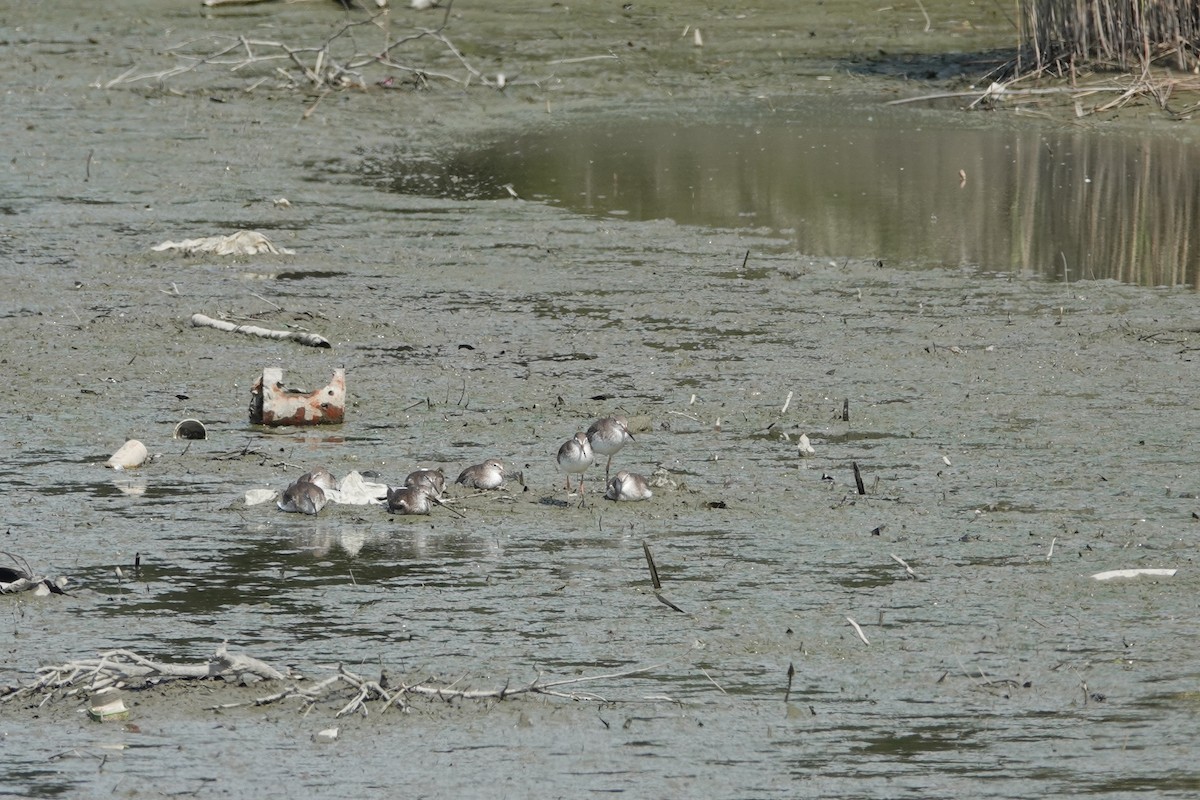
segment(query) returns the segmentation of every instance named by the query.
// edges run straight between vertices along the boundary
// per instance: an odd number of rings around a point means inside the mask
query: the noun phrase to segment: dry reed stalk
[[[1032,0],[1022,0],[1022,50],[1032,56],[1031,70],[1073,74],[1078,66],[1094,67],[1113,66],[1122,71],[1144,69],[1156,63],[1184,70],[1200,68],[1200,6],[1193,0]],[[1026,66],[1018,63],[1018,73]]]

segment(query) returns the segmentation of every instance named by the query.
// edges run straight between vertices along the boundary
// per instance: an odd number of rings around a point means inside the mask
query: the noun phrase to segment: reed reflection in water
[[[1070,280],[1109,278],[1142,285],[1200,285],[1197,242],[1197,146],[1164,137],[1136,138],[1082,131],[929,126],[918,116],[849,115],[855,125],[791,112],[744,122],[722,123],[640,119],[561,127],[453,155],[438,165],[385,164],[379,177],[395,190],[455,197],[505,197],[508,183],[524,198],[545,200],[580,212],[712,226],[765,228],[787,235],[804,254],[833,257],[855,256],[916,265],[965,266]]]

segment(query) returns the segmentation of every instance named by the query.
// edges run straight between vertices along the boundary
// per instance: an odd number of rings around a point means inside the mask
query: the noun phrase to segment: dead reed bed
[[[1018,71],[1049,71],[1067,74],[1081,68],[1106,68],[1124,71],[1144,70],[1155,64],[1187,72],[1200,69],[1200,4],[1193,0],[1022,0],[1022,62]]]

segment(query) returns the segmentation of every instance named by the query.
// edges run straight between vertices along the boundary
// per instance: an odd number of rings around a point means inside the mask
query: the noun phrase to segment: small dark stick
[[[789,666],[787,672],[787,687],[786,687],[784,700],[785,704],[788,702],[792,688],[795,671],[793,662],[789,662]]]
[[[661,592],[661,583],[658,575],[656,566],[647,543],[643,540],[643,548],[649,569],[655,596],[659,601],[673,610],[680,613],[685,613],[682,609],[666,598]]]
[[[140,579],[140,552],[135,553],[134,568],[134,574],[135,580]]]
[[[843,402],[842,415],[842,421],[849,421],[849,403],[848,398],[845,398]]]
[[[644,553],[648,566],[653,588],[657,591],[661,590],[661,584],[653,557],[647,543],[644,540],[643,545]]]
[[[430,499],[437,505],[446,509],[461,519],[466,519],[466,515],[435,497],[430,496]]]
[[[751,251],[748,249],[745,254],[742,265],[741,264],[741,269],[743,272],[746,268]]]
[[[663,596],[661,592],[656,591],[655,596],[659,601],[673,610],[680,613],[685,613],[682,609]]]
[[[857,462],[852,462],[853,469],[858,495],[865,495],[866,493],[860,469]]]

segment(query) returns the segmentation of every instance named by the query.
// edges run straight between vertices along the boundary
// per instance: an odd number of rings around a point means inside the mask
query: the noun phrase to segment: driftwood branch
[[[39,677],[26,685],[7,692],[0,698],[4,700],[40,693],[49,693],[59,690],[95,692],[107,688],[179,679],[228,678],[256,677],[265,680],[284,680],[287,676],[258,659],[229,651],[224,642],[207,662],[196,664],[180,664],[156,661],[129,650],[119,649],[101,653],[98,658],[73,661],[57,666],[38,668]]]
[[[581,688],[585,685],[649,674],[664,667],[665,663],[606,673],[545,681],[542,675],[523,685],[486,689],[455,688],[459,681],[441,683],[431,679],[391,686],[383,672],[378,680],[368,679],[339,665],[335,673],[310,685],[304,685],[301,676],[285,674],[262,661],[240,653],[231,653],[223,643],[209,661],[193,664],[169,663],[148,658],[130,650],[120,649],[101,653],[98,658],[73,661],[57,666],[38,668],[38,677],[23,686],[0,688],[0,700],[42,695],[49,697],[60,691],[67,695],[80,693],[93,694],[101,690],[117,687],[137,688],[170,680],[239,679],[249,676],[267,681],[288,682],[276,691],[245,702],[234,702],[213,706],[213,710],[271,704],[294,698],[302,699],[305,712],[321,701],[336,700],[340,705],[335,716],[358,713],[366,715],[373,702],[381,714],[394,706],[407,711],[412,696],[451,702],[456,700],[497,701],[519,696],[535,694],[566,699],[610,702],[607,698]],[[336,699],[346,688],[350,690],[349,700]],[[641,699],[662,699],[658,695]]]
[[[515,687],[508,685],[495,689],[458,689],[452,685],[440,685],[426,681],[386,688],[381,682],[364,679],[340,666],[335,679],[356,689],[356,695],[337,712],[337,716],[355,713],[367,714],[369,701],[382,701],[381,709],[385,711],[393,706],[403,709],[408,708],[407,697],[413,695],[449,702],[455,700],[501,700],[527,694],[536,694],[574,700],[588,700],[608,702],[606,698],[591,692],[574,690],[568,692],[565,687],[643,675],[661,668],[664,663],[623,671],[565,679],[545,681],[539,676],[529,683]],[[320,684],[321,691],[331,690],[334,686],[333,678]],[[310,691],[307,693],[314,703],[322,692]],[[262,704],[262,697],[254,703]]]
[[[1068,86],[1031,87],[1027,88],[1015,86],[1017,82],[1037,78],[1038,74],[1021,76],[1007,83],[996,81],[983,89],[963,92],[941,92],[887,101],[887,106],[950,99],[972,99],[968,106],[990,108],[1003,101],[1026,100],[1039,97],[1068,95],[1076,104],[1077,117],[1121,108],[1136,99],[1149,98],[1163,110],[1169,110],[1167,104],[1172,94],[1179,90],[1194,91],[1200,88],[1200,82],[1195,79],[1158,76],[1146,70],[1140,74],[1107,80],[1103,83],[1074,83]],[[1081,101],[1098,94],[1116,94],[1114,99],[1086,108]]]
[[[260,76],[249,88],[253,89],[266,79],[277,78],[285,85],[321,90],[352,88],[365,89],[371,80],[382,87],[390,87],[396,73],[406,76],[418,87],[426,86],[433,78],[466,87],[475,84],[502,90],[508,83],[502,74],[487,78],[445,33],[450,17],[450,2],[441,7],[443,12],[440,24],[431,28],[415,27],[399,37],[392,32],[387,9],[366,18],[345,22],[322,41],[311,45],[299,45],[280,40],[251,39],[246,36],[217,36],[183,42],[166,50],[178,63],[160,71],[148,71],[136,66],[100,85],[104,88],[149,81],[161,83],[184,74],[211,67],[224,69],[231,73],[245,74],[258,69]],[[419,63],[403,60],[399,54],[405,49],[423,42],[433,42],[462,68],[461,74],[434,71]],[[354,36],[362,27],[378,33],[381,39],[375,47],[361,48]],[[368,78],[367,69],[377,72]]]
[[[331,348],[332,344],[326,339],[318,334],[302,332],[273,330],[251,325],[241,325],[222,320],[213,319],[202,314],[196,313],[190,319],[191,325],[195,327],[210,327],[222,331],[239,333],[277,340],[292,340],[310,347]]]

